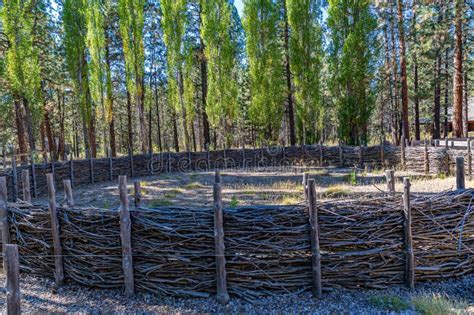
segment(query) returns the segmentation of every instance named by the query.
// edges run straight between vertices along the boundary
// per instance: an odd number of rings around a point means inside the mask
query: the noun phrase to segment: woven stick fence
[[[215,169],[226,168],[246,169],[272,167],[311,166],[382,167],[401,168],[414,172],[434,174],[448,174],[453,173],[456,156],[465,155],[466,170],[471,176],[472,162],[470,151],[441,147],[426,147],[427,153],[424,147],[406,147],[403,160],[400,147],[390,145],[365,147],[306,145],[294,147],[276,147],[256,149],[235,149],[201,152],[161,153],[156,154],[82,160],[74,160],[51,163],[21,165],[5,170],[0,175],[7,177],[8,198],[11,202],[22,197],[20,191],[23,170],[28,169],[29,173],[31,196],[36,197],[47,192],[45,174],[53,173],[55,183],[59,184],[66,179],[70,180],[72,186],[83,185],[114,180],[123,175],[131,177],[154,175],[165,172],[207,171]]]
[[[219,200],[215,200],[216,209],[165,207],[153,209],[133,206],[130,210],[131,237],[126,240],[121,219],[124,210],[123,203],[119,211],[86,207],[56,207],[61,241],[59,245],[53,242],[51,220],[46,206],[20,202],[8,204],[7,213],[11,242],[18,245],[21,271],[54,278],[58,269],[56,258],[61,260],[66,280],[96,288],[122,288],[133,282],[133,289],[163,295],[202,297],[218,294],[239,297],[252,301],[261,296],[282,293],[294,294],[311,289],[318,281],[324,290],[341,287],[352,288],[383,288],[396,284],[426,281],[455,277],[474,272],[474,215],[472,211],[474,190],[460,190],[431,195],[411,195],[407,184],[404,196],[394,194],[336,201],[315,201],[317,220],[311,222],[308,206],[303,204],[288,206],[269,205],[225,208],[221,220],[217,219]],[[132,280],[124,277],[127,266],[123,264],[124,241],[132,248]],[[223,243],[219,243],[216,232],[220,227],[224,233]],[[321,274],[314,273],[314,258],[320,265]],[[224,258],[224,272],[219,272],[218,259]],[[60,257],[54,256],[57,245],[62,249]],[[224,249],[224,256],[215,255],[218,248]],[[309,233],[313,223],[318,233]],[[216,287],[216,283],[225,283],[224,287]],[[315,236],[320,243],[314,247]]]

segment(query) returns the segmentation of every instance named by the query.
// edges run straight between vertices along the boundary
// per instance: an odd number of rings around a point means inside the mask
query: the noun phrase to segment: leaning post
[[[406,279],[407,285],[410,289],[414,289],[415,274],[414,262],[415,264],[414,256],[412,234],[412,220],[410,198],[410,186],[411,186],[409,178],[405,177],[403,180],[404,188],[403,200],[404,210],[404,235],[406,259]]]
[[[10,243],[10,237],[8,221],[7,195],[6,177],[0,177],[0,225],[2,236],[2,258],[4,261],[6,250],[6,245]],[[4,263],[3,265],[4,273],[6,273],[6,267]]]
[[[21,307],[19,277],[19,264],[18,245],[8,244],[6,246],[5,257],[4,264],[5,262],[6,286],[6,315],[17,315],[21,314]]]
[[[74,204],[74,200],[72,190],[71,181],[68,179],[64,180],[63,181],[64,193],[66,202],[69,207],[73,207],[75,203]]]
[[[320,250],[319,231],[318,216],[318,212],[316,204],[316,197],[315,180],[311,178],[308,182],[308,189],[309,211],[310,232],[311,242],[311,247],[312,257],[311,261],[312,265],[313,292],[313,296],[317,298],[321,298],[322,294],[321,265],[321,255]]]
[[[31,203],[31,199],[30,180],[29,170],[25,169],[23,170],[22,171],[22,180],[23,196],[23,200],[26,202]]]
[[[53,242],[55,270],[54,274],[56,287],[62,285],[64,281],[64,276],[62,254],[62,250],[60,236],[60,230],[56,204],[56,194],[55,189],[54,178],[52,173],[46,174],[47,180],[47,184],[49,200],[49,209],[51,221],[51,225]]]
[[[125,292],[127,296],[131,296],[135,294],[134,285],[133,260],[132,259],[131,232],[131,222],[129,208],[129,203],[127,189],[127,177],[122,174],[119,178],[119,183],[118,187],[120,198],[120,231],[122,251],[122,264],[124,276]]]
[[[465,178],[464,161],[464,157],[460,156],[459,156],[457,157],[456,158],[456,188],[459,189],[465,189]]]
[[[227,289],[226,266],[224,237],[223,218],[223,214],[222,195],[221,186],[220,182],[216,182],[213,187],[214,207],[214,232],[215,248],[216,270],[216,275],[217,297],[218,302],[222,304],[227,304],[229,301],[229,297]]]

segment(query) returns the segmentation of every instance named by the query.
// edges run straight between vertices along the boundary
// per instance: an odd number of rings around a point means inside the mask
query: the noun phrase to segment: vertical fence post
[[[30,163],[32,179],[33,187],[33,195],[36,199],[38,195],[37,190],[37,185],[35,168],[34,157],[33,153],[31,153],[30,156]]]
[[[221,183],[221,174],[219,169],[216,169],[215,172],[215,183]]]
[[[395,192],[395,174],[394,170],[386,170],[385,174],[387,185],[387,189],[390,194],[396,193]]]
[[[406,165],[406,152],[405,143],[403,139],[400,141],[401,157],[401,166],[403,170],[405,169]]]
[[[127,177],[122,174],[119,178],[119,184],[118,186],[120,198],[120,220],[122,255],[122,264],[124,276],[124,280],[125,290],[126,295],[130,296],[134,295],[134,281],[133,264],[132,257],[131,234],[131,222],[129,208],[129,203],[127,189]]]
[[[210,170],[210,160],[209,145],[207,142],[205,147],[206,151],[206,154],[207,168],[208,173]]]
[[[359,164],[360,168],[363,168],[364,164],[364,159],[363,161],[364,155],[364,151],[363,153],[364,148],[363,145],[359,145]]]
[[[67,179],[65,180],[63,180],[63,184],[65,197],[66,202],[68,206],[72,207],[74,206],[74,202],[72,190],[71,181]]]
[[[13,202],[16,202],[18,198],[18,181],[17,174],[16,159],[14,153],[12,156],[12,183],[13,187],[12,192],[12,196]]]
[[[313,294],[314,297],[319,298],[322,296],[321,263],[321,255],[320,250],[319,231],[318,216],[318,212],[316,204],[316,194],[315,183],[314,179],[310,179],[308,182],[309,216],[311,244],[312,260],[311,259],[312,264]]]
[[[71,152],[70,161],[70,171],[69,178],[70,176],[71,187],[75,186],[74,185],[74,166],[73,162],[74,163],[73,155]]]
[[[448,149],[449,147],[448,139],[446,136],[445,141],[445,148]]]
[[[3,262],[5,258],[6,245],[10,243],[10,237],[8,219],[7,196],[7,192],[6,177],[0,177],[0,226],[2,235],[2,256]],[[3,263],[4,272],[6,272],[6,268],[5,263]]]
[[[24,169],[23,171],[22,169],[22,180],[23,196],[23,200],[26,202],[31,203],[31,199],[30,182],[29,170],[28,169]]]
[[[111,150],[112,149],[108,148],[108,156],[109,172],[109,180],[112,181],[113,179],[113,161],[112,157]]]
[[[414,266],[415,263],[414,258],[413,246],[412,235],[412,221],[410,199],[410,186],[411,186],[409,178],[405,177],[403,180],[404,188],[403,200],[404,208],[404,235],[406,258],[406,278],[407,284],[410,289],[414,289],[414,283],[415,279]]]
[[[90,183],[93,184],[94,184],[94,160],[91,153],[89,154],[90,168]]]
[[[468,173],[468,177],[469,181],[472,180],[472,163],[471,146],[471,141],[468,137],[467,144],[467,161]]]
[[[141,205],[141,182],[139,181],[134,181],[134,206],[136,207],[140,207]]]
[[[459,156],[457,157],[456,158],[456,188],[459,189],[465,189],[465,178],[464,161],[464,157],[460,156]]]
[[[131,146],[129,146],[129,162],[130,174],[130,178],[133,178],[134,176],[134,167],[133,154],[133,150]]]
[[[319,166],[322,167],[324,162],[324,147],[322,143],[321,141],[319,146],[320,148],[319,162]]]
[[[380,155],[381,167],[384,168],[385,166],[385,157],[384,146],[385,142],[383,138],[384,137],[381,137],[380,144]]]
[[[309,173],[305,172],[302,177],[302,187],[303,185],[305,199],[308,200],[308,187]]]
[[[57,212],[56,201],[56,196],[54,180],[53,173],[48,173],[50,174],[46,174],[49,199],[49,209],[51,221],[51,225],[53,241],[54,252],[55,272],[55,283],[57,287],[63,284],[64,278],[61,243],[60,238],[60,230]]]
[[[6,246],[4,264],[5,262],[6,284],[6,315],[17,315],[21,314],[20,288],[19,281],[19,264],[18,245],[8,244]]]
[[[429,153],[428,149],[428,145],[426,141],[425,140],[424,147],[424,171],[426,175],[429,174],[430,170]]]
[[[216,270],[216,275],[217,297],[218,302],[222,304],[227,304],[229,300],[229,296],[227,290],[226,267],[224,236],[223,219],[223,212],[222,197],[221,186],[220,182],[216,182],[213,187],[214,207],[214,230],[215,248]],[[217,178],[217,171],[216,173],[216,180]]]

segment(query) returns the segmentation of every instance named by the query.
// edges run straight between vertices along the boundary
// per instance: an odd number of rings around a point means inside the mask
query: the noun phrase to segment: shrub
[[[467,303],[463,301],[457,301],[451,300],[439,294],[422,294],[411,299],[416,311],[422,314],[430,315],[453,314],[459,314],[467,307]]]

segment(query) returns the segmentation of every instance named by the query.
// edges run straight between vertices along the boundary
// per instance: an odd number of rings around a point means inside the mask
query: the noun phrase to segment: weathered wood
[[[141,182],[139,181],[134,181],[134,206],[136,207],[140,207],[141,205]]]
[[[89,157],[90,167],[90,183],[93,184],[94,184],[95,180],[94,171],[94,157],[93,159],[92,154],[89,154],[90,158]]]
[[[322,143],[323,142],[320,142],[319,146],[320,148],[319,161],[319,165],[321,168],[324,164],[324,147]]]
[[[226,265],[225,252],[224,236],[223,219],[223,210],[222,199],[221,186],[219,182],[218,182],[213,185],[214,209],[214,228],[215,248],[216,270],[216,275],[217,297],[218,302],[222,304],[227,304],[229,300],[229,296],[227,290]]]
[[[21,314],[21,299],[19,277],[19,264],[18,245],[8,244],[7,243],[5,253],[5,258],[6,288],[6,315],[12,315]]]
[[[2,240],[2,260],[5,256],[6,245],[10,243],[10,237],[8,219],[7,196],[7,190],[6,177],[0,177],[0,225]],[[5,265],[3,263],[4,272],[6,272]]]
[[[301,145],[301,161],[302,165],[305,165],[305,145],[303,142]]]
[[[34,157],[32,152],[30,155],[30,164],[31,172],[33,188],[33,195],[36,199],[38,197],[37,186],[36,173],[35,168]]]
[[[111,150],[112,149],[108,148],[108,158],[109,174],[109,180],[112,181],[113,179],[113,159],[112,155]]]
[[[406,152],[405,143],[403,140],[400,142],[401,156],[401,166],[402,170],[405,170],[406,166]]]
[[[322,294],[321,266],[321,257],[319,235],[318,212],[316,204],[316,194],[315,183],[314,179],[309,179],[308,184],[309,215],[310,230],[311,246],[312,257],[311,261],[313,286],[312,292],[314,297],[321,298]]]
[[[133,150],[131,146],[129,146],[129,168],[130,178],[133,178],[134,176],[134,169],[133,154]]]
[[[445,148],[448,149],[449,148],[449,144],[447,136],[445,139]]]
[[[75,203],[74,202],[73,194],[72,190],[71,181],[67,179],[63,181],[64,192],[66,204],[71,207],[73,207]]]
[[[468,178],[470,182],[472,179],[472,158],[471,145],[471,141],[469,138],[467,141],[467,160],[468,174]]]
[[[411,213],[410,192],[410,186],[411,186],[409,178],[405,177],[403,180],[404,188],[403,200],[404,208],[403,210],[404,214],[404,237],[406,257],[406,279],[407,285],[410,289],[414,289],[415,275],[415,269],[414,264],[415,264],[413,247],[412,232],[412,217]]]
[[[457,157],[456,158],[456,188],[459,189],[465,189],[465,176],[464,161],[464,157],[460,156],[459,156]]]
[[[382,168],[385,167],[385,143],[384,139],[381,139],[380,146],[380,159]]]
[[[60,236],[60,231],[59,222],[57,214],[56,200],[56,196],[54,180],[53,173],[48,173],[50,174],[46,174],[49,200],[49,208],[53,241],[54,255],[55,270],[54,274],[56,287],[62,285],[64,281],[64,276],[62,254],[62,250]]]
[[[364,164],[364,149],[363,145],[359,145],[359,164],[360,168],[363,168]]]
[[[70,173],[69,175],[71,183],[71,187],[75,186],[74,185],[74,162],[72,154],[71,153],[70,166]]]
[[[392,194],[395,193],[395,174],[394,170],[386,170],[385,174],[387,185],[387,191]]]
[[[13,153],[12,160],[12,185],[13,187],[12,192],[12,196],[13,202],[16,202],[18,198],[18,181],[17,174],[16,159],[14,154]]]
[[[307,201],[308,199],[308,187],[309,173],[305,172],[302,177],[302,184],[304,192],[305,198]]]
[[[424,172],[425,174],[429,174],[430,170],[430,165],[429,156],[428,145],[426,141],[425,140],[424,147]]]
[[[221,174],[219,169],[216,169],[215,172],[215,183],[221,183]]]
[[[131,296],[135,294],[134,285],[133,260],[132,259],[131,230],[131,222],[129,208],[129,204],[127,188],[127,176],[119,176],[119,183],[118,187],[120,199],[120,229],[122,252],[122,264],[124,276],[124,281],[125,291],[126,295]]]
[[[211,167],[210,164],[210,157],[209,148],[209,144],[206,143],[205,145],[206,153],[207,169],[207,171],[209,171]]]
[[[26,202],[31,203],[31,196],[30,179],[29,170],[27,169],[23,169],[22,172],[22,184],[23,196],[23,200]]]

